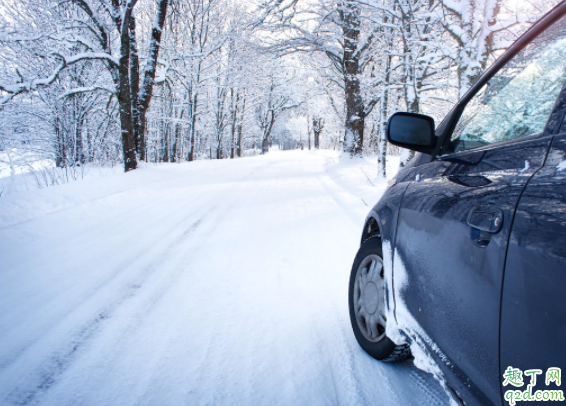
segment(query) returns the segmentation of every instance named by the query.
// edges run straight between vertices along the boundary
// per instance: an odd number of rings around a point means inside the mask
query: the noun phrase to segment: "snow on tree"
[[[2,149],[24,148],[32,159],[49,159],[58,167],[76,167],[92,162],[107,164],[122,163],[126,171],[136,168],[138,160],[165,162],[234,158],[267,151],[274,142],[285,148],[320,148],[341,148],[349,157],[377,156],[380,176],[385,176],[387,155],[400,152],[385,142],[386,122],[392,113],[403,110],[428,114],[439,120],[479,76],[515,38],[557,2],[497,0],[268,0],[257,3],[232,0],[73,0],[62,2],[51,0],[6,1],[1,7],[5,18],[0,27],[0,121],[5,129],[0,135]],[[401,165],[411,158],[411,152],[401,158]]]
[[[144,133],[143,118],[151,99],[156,71],[160,40],[168,4],[168,0],[158,0],[157,11],[151,31],[145,68],[141,76],[136,41],[136,32],[134,10],[138,0],[113,1],[110,5],[105,1],[72,0],[68,3],[45,2],[40,6],[32,0],[22,6],[23,10],[29,5],[28,12],[36,12],[43,6],[46,12],[41,15],[49,15],[48,10],[62,8],[63,10],[52,24],[52,30],[35,32],[34,27],[26,22],[27,14],[16,12],[12,13],[13,26],[4,31],[0,37],[2,44],[29,42],[38,43],[38,47],[53,47],[42,55],[33,55],[48,60],[41,70],[50,69],[50,73],[46,76],[41,72],[30,72],[30,77],[26,78],[16,71],[20,78],[16,82],[0,84],[0,90],[5,94],[0,103],[4,105],[17,95],[28,92],[35,92],[38,88],[50,85],[56,81],[62,72],[77,64],[89,61],[96,62],[106,68],[113,84],[100,85],[95,83],[88,86],[78,86],[67,91],[63,96],[68,97],[83,93],[101,91],[112,94],[118,101],[122,148],[125,172],[137,167],[136,144],[143,158]],[[64,13],[70,13],[69,19]]]

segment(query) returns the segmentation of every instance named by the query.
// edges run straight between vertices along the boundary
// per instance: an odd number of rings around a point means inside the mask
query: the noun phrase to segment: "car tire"
[[[376,237],[366,240],[359,249],[352,267],[349,285],[349,308],[350,318],[355,337],[362,349],[375,359],[386,362],[394,362],[403,360],[411,356],[410,347],[406,344],[397,345],[387,336],[386,325],[386,295],[382,248],[380,239]]]

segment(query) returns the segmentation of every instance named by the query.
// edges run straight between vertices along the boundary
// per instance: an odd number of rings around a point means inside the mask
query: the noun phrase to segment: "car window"
[[[468,103],[447,144],[443,149],[443,154],[461,151],[542,132],[561,88],[566,80],[566,26],[564,17],[534,40],[505,65]]]

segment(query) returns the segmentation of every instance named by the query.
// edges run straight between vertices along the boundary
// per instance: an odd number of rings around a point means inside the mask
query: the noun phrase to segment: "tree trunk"
[[[190,148],[188,157],[188,161],[194,161],[195,157],[194,153],[195,149],[195,140],[196,132],[195,128],[196,124],[196,115],[198,98],[198,94],[195,94],[193,99],[192,112],[191,128],[190,141]]]
[[[136,38],[136,29],[135,18],[131,16],[129,25],[130,45],[130,89],[132,108],[132,115],[136,150],[140,156],[140,160],[145,160],[145,155],[143,146],[143,142],[141,142],[139,106],[138,107],[139,99],[139,84],[140,80],[139,71],[139,59]]]
[[[263,138],[262,143],[262,154],[269,152],[270,142],[270,136],[275,120],[275,115],[273,111],[268,112],[268,114],[271,117],[265,129]]]
[[[82,129],[84,128],[88,136],[88,128],[84,126],[85,117],[81,112],[80,118],[78,120],[77,132],[76,134],[77,142],[78,160],[81,165],[86,163],[87,159],[86,153],[86,149],[84,144],[82,135],[83,133]]]
[[[159,52],[161,37],[165,21],[166,13],[168,5],[168,0],[159,0],[158,9],[154,24],[153,25],[147,60],[144,75],[144,79],[143,84],[140,90],[137,107],[139,134],[138,151],[140,151],[141,159],[145,161],[145,128],[146,114],[152,96],[154,83],[157,67],[157,61]]]
[[[365,116],[363,99],[361,93],[359,77],[360,73],[359,60],[359,56],[357,47],[360,33],[360,11],[358,6],[353,0],[349,0],[342,3],[340,14],[342,18],[342,27],[344,38],[344,46],[343,67],[345,88],[344,86],[346,109],[344,148],[344,152],[349,153],[351,157],[362,155],[363,149],[364,122]]]
[[[137,168],[137,159],[135,149],[135,145],[134,136],[131,113],[131,103],[129,102],[129,98],[122,94],[129,90],[126,87],[125,91],[121,91],[118,98],[119,99],[120,121],[122,136],[122,145],[124,161],[124,169],[126,172]]]
[[[267,154],[265,153],[269,152],[269,148],[268,135],[267,137],[263,139],[262,144],[262,154]]]
[[[178,146],[180,142],[181,125],[177,123],[176,125],[175,123],[175,137],[171,159],[171,162],[175,163],[177,160]]]
[[[238,131],[238,146],[237,153],[238,157],[242,157],[242,141],[243,143],[242,134],[242,129],[245,116],[246,102],[246,96],[245,87],[243,90],[243,97],[242,102],[241,115],[239,120]]]
[[[163,158],[163,162],[169,162],[169,126],[165,121],[164,126],[164,139]]]
[[[237,152],[237,156],[240,157],[242,156],[242,126],[240,123],[238,126],[238,133]]]
[[[235,151],[236,147],[235,142],[235,137],[237,122],[237,114],[239,98],[239,91],[236,92],[236,96],[234,101],[234,90],[232,87],[231,91],[232,107],[232,113],[231,136],[231,145],[230,158],[233,159],[235,158]]]
[[[391,54],[386,59],[384,71],[385,71],[384,80],[380,101],[380,126],[379,133],[378,172],[378,176],[386,178],[387,156],[387,151],[386,130],[389,113],[388,109],[389,105],[389,85],[391,70]]]
[[[129,72],[130,64],[130,49],[129,20],[131,17],[133,5],[127,8],[123,16],[124,21],[122,27],[120,42],[121,55],[119,61],[118,71],[119,77],[119,90],[118,97],[122,145],[124,161],[124,168],[125,172],[136,169],[137,165],[137,160],[133,125],[131,96]]]
[[[501,0],[498,0],[494,2],[484,3],[483,18],[488,20],[487,28],[479,21],[464,22],[461,16],[460,27],[463,33],[467,34],[467,40],[462,45],[460,37],[460,47],[459,58],[457,69],[459,93],[461,98],[473,84],[477,81],[485,69],[490,57],[494,53],[493,46],[494,37],[491,28],[497,21],[497,16],[501,9]],[[475,22],[482,26],[480,30],[476,32],[476,26]]]
[[[314,147],[315,149],[319,149],[320,139],[320,135],[324,127],[324,120],[322,117],[318,116],[313,116],[312,123],[312,129],[314,137]]]
[[[56,115],[53,126],[56,136],[56,165],[59,169],[66,165],[66,152],[64,134],[61,128],[59,119]]]

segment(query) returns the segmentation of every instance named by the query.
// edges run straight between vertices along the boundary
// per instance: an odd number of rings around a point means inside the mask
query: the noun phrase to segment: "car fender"
[[[410,167],[400,173],[392,182],[392,186],[388,188],[382,197],[378,202],[370,211],[367,216],[365,221],[361,239],[361,244],[373,238],[379,238],[382,246],[383,264],[385,269],[387,308],[388,319],[394,323],[390,327],[397,331],[396,320],[396,297],[394,286],[393,254],[394,250],[398,216],[403,196],[407,188],[411,182],[411,177],[414,170]],[[390,337],[397,344],[401,344],[407,342],[406,337],[397,332],[394,336]]]
[[[403,196],[410,183],[409,179],[411,179],[413,168],[411,168],[398,175],[392,182],[392,186],[388,188],[384,194],[374,207],[370,211],[365,220],[360,242],[361,244],[370,238],[379,237],[383,242],[388,241],[391,249],[394,249],[398,215],[400,209]]]

